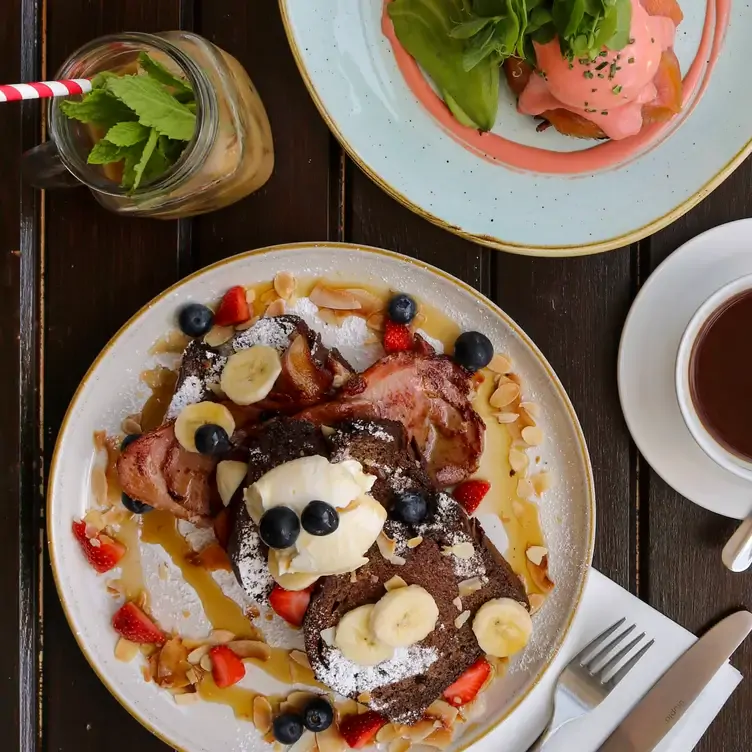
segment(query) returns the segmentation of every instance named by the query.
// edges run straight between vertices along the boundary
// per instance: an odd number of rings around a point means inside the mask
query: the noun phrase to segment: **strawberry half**
[[[386,353],[392,353],[412,350],[414,345],[414,338],[413,334],[407,325],[397,323],[387,319],[384,325],[383,347]]]
[[[468,515],[472,515],[476,510],[486,495],[490,488],[490,482],[482,480],[468,480],[456,487],[453,492],[453,496],[463,507]]]
[[[83,552],[88,561],[97,572],[104,573],[115,567],[125,554],[127,549],[124,545],[104,534],[98,533],[91,537],[87,533],[87,525],[85,521],[81,520],[72,522],[72,532],[80,544]]]
[[[348,715],[339,723],[339,731],[342,736],[350,747],[358,749],[362,748],[369,744],[374,738],[379,730],[387,723],[386,719],[374,711],[368,711],[359,715]]]
[[[491,672],[491,665],[483,658],[481,658],[469,668],[452,684],[444,690],[443,695],[444,699],[455,707],[459,707],[472,701],[476,696],[486,681]]]
[[[112,625],[116,632],[129,641],[141,644],[153,644],[162,645],[165,641],[165,636],[156,624],[133,602],[127,602],[113,615]]]
[[[313,586],[301,591],[291,591],[283,589],[279,585],[275,585],[269,597],[269,601],[271,606],[276,613],[291,625],[298,627],[302,626],[304,617],[311,599],[311,593]]]
[[[209,653],[212,664],[212,677],[217,687],[221,688],[225,688],[233,685],[240,681],[245,675],[245,666],[241,660],[230,648],[225,645],[219,645],[212,648]]]
[[[250,311],[246,296],[246,290],[241,286],[236,286],[229,289],[222,299],[219,307],[214,317],[214,324],[218,326],[227,326],[242,323],[250,319]]]

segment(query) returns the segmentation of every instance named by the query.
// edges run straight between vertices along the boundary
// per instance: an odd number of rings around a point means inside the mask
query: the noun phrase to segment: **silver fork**
[[[594,655],[594,651],[623,625],[627,619],[622,618],[594,639],[576,656],[569,663],[558,677],[553,700],[553,708],[550,720],[534,744],[529,748],[528,752],[540,751],[546,742],[564,725],[596,708],[630,671],[655,642],[651,639],[618,669],[617,665],[646,637],[644,632],[633,639],[609,659],[610,654],[635,630],[635,624],[630,625]]]

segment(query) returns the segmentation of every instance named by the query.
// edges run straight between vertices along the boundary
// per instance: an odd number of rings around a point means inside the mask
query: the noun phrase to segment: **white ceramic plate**
[[[680,340],[692,316],[709,296],[731,281],[752,273],[752,220],[746,219],[717,227],[694,238],[671,254],[650,276],[633,303],[622,334],[618,365],[619,396],[627,424],[638,448],[658,475],[674,489],[690,500],[714,512],[741,519],[752,513],[752,484],[718,465],[697,444],[682,418],[675,389],[675,369]]]
[[[655,146],[628,163],[590,175],[565,176],[525,172],[485,160],[458,144],[419,103],[405,83],[380,24],[383,0],[279,0],[291,47],[307,86],[323,117],[355,162],[388,193],[430,221],[477,242],[515,252],[542,255],[576,255],[618,248],[653,233],[689,210],[731,173],[752,149],[752,106],[746,69],[737,62],[744,55],[752,22],[752,5],[734,1],[723,47],[704,95],[687,117],[677,116]],[[534,120],[517,114],[508,87],[502,82],[502,98],[495,132],[517,142],[559,152],[587,148],[593,144],[562,136],[552,129],[536,134]],[[705,23],[713,35],[717,8],[729,0],[683,0],[684,21],[679,28],[676,49],[684,75],[696,57]],[[717,28],[719,44],[724,28]]]
[[[557,487],[548,493],[540,511],[556,588],[535,619],[534,639],[503,681],[496,682],[488,694],[488,711],[457,743],[460,748],[489,731],[529,692],[552,659],[567,632],[582,591],[593,548],[594,530],[594,493],[590,465],[580,426],[563,388],[540,352],[509,317],[470,287],[439,270],[386,251],[343,245],[299,245],[253,251],[221,262],[191,276],[157,297],[122,328],[100,354],[81,384],[66,415],[53,459],[48,498],[48,530],[52,566],[63,606],[74,634],[93,668],[119,701],[143,724],[174,747],[192,752],[267,749],[252,724],[236,720],[228,707],[203,703],[178,708],[168,693],[144,682],[136,665],[117,662],[113,654],[116,638],[109,621],[117,605],[105,592],[106,576],[97,576],[85,562],[71,534],[70,523],[93,504],[90,474],[95,461],[92,437],[94,430],[118,432],[121,419],[139,408],[145,396],[138,375],[154,362],[147,350],[173,326],[176,309],[189,300],[205,301],[215,299],[231,285],[270,280],[278,270],[289,270],[299,277],[319,277],[376,284],[419,293],[420,297],[449,312],[461,326],[487,332],[497,350],[510,353],[529,395],[543,407],[546,442],[541,453],[557,477]],[[171,611],[181,611],[193,592],[177,576],[165,582],[157,575],[161,548],[142,545],[142,559],[156,617],[165,628],[180,620]],[[245,679],[258,690],[269,692],[282,690],[280,685],[254,669]],[[209,629],[201,613],[191,617],[194,630]]]

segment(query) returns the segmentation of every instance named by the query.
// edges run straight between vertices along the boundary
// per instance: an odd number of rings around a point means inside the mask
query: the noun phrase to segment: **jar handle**
[[[26,151],[22,156],[21,165],[21,172],[24,181],[35,188],[44,189],[50,189],[79,187],[83,184],[69,171],[60,158],[58,150],[53,141],[47,141]]]

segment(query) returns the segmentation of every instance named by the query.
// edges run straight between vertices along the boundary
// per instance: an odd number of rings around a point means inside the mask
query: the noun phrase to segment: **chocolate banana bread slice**
[[[483,654],[472,629],[473,616],[483,604],[494,598],[511,598],[529,607],[524,588],[520,580],[486,536],[480,524],[467,516],[458,503],[444,493],[436,493],[432,500],[432,509],[426,522],[413,526],[389,520],[383,530],[393,544],[376,545],[366,554],[370,562],[355,573],[322,578],[317,585],[304,621],[305,647],[316,678],[339,693],[365,703],[372,709],[397,723],[410,724],[419,721],[430,704]],[[354,608],[379,601],[386,591],[385,582],[398,575],[409,585],[420,585],[432,595],[439,609],[439,619],[435,628],[424,640],[408,648],[396,649],[394,658],[375,666],[361,666],[349,660],[332,644],[333,632],[342,617]],[[463,559],[448,550],[460,551],[465,558],[468,548],[455,548],[462,543],[473,545],[472,556]]]

